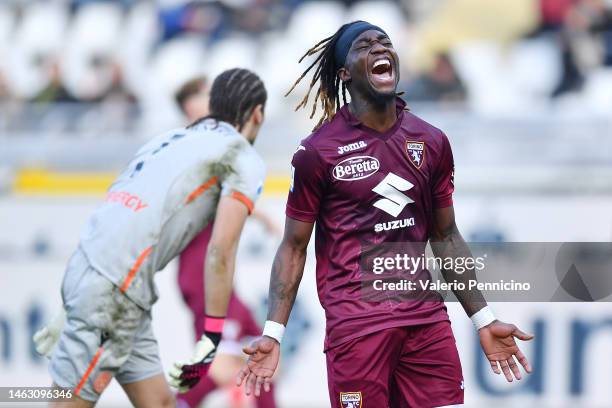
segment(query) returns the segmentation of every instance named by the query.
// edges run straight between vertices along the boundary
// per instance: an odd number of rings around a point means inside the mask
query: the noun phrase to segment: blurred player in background
[[[284,237],[274,261],[270,285],[268,318],[262,336],[244,351],[251,355],[238,378],[239,384],[246,379],[246,391],[258,394],[276,368],[282,336],[303,274],[307,246],[316,221],[317,288],[327,321],[325,346],[331,407],[436,407],[463,403],[464,389],[462,370],[448,315],[440,294],[401,301],[389,299],[387,293],[384,301],[370,302],[362,297],[363,276],[360,264],[363,245],[382,247],[383,243],[404,243],[405,251],[415,258],[424,254],[428,240],[437,258],[471,259],[471,253],[456,226],[452,200],[454,167],[450,144],[444,133],[407,111],[404,102],[398,98],[399,61],[390,39],[381,28],[362,21],[343,25],[334,35],[316,44],[305,56],[316,56],[294,86],[314,68],[309,92],[297,107],[306,107],[311,89],[319,82],[311,117],[320,102],[324,112],[313,134],[302,141],[293,158],[292,181],[286,209],[287,216]],[[483,350],[495,373],[503,371],[508,381],[521,378],[518,362],[530,373],[532,369],[513,339],[528,340],[532,338],[514,326],[495,319],[481,292],[467,289],[453,291],[478,330]],[[465,283],[476,278],[474,268],[468,271],[442,270],[445,281]],[[413,278],[415,283],[431,281],[431,273],[421,268]]]
[[[244,362],[241,343],[260,334],[261,330],[250,310],[232,289],[226,317],[224,334],[209,372],[194,388],[183,394],[177,396],[177,407],[196,407],[214,390],[234,383],[234,377]],[[205,294],[203,274],[206,251],[212,235],[214,225],[211,221],[192,241],[179,256],[178,284],[184,300],[193,315],[194,329],[197,342],[204,333],[204,328],[206,319],[204,305]],[[190,124],[209,114],[209,90],[206,77],[199,77],[186,82],[178,91],[175,98],[178,106]],[[261,222],[271,234],[279,234],[276,225],[263,213],[254,209],[252,216]],[[257,408],[272,408],[276,407],[273,393],[267,393],[256,399]]]
[[[144,145],[109,189],[104,202],[95,212],[82,232],[78,248],[68,263],[61,289],[66,321],[56,346],[51,353],[50,371],[55,386],[74,389],[75,401],[58,403],[54,406],[92,407],[112,378],[116,377],[135,407],[168,407],[176,405],[163,374],[156,341],[151,328],[151,308],[158,298],[153,276],[183,250],[200,231],[215,220],[206,256],[206,319],[202,335],[189,362],[175,364],[171,371],[171,384],[183,392],[193,387],[207,372],[221,338],[231,291],[237,246],[245,221],[262,189],[265,173],[264,163],[252,146],[263,122],[267,94],[263,83],[257,75],[243,68],[224,71],[214,82],[210,94],[210,114],[187,127],[165,133]],[[51,326],[35,336],[40,346],[51,344],[48,337],[58,330]]]
[[[175,100],[178,108],[190,124],[209,114],[210,87],[206,76],[199,76],[188,81],[181,86],[175,95]]]

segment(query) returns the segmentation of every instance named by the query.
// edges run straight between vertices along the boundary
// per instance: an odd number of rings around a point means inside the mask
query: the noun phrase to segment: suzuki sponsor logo
[[[378,159],[370,156],[357,156],[348,158],[338,163],[333,170],[333,175],[335,179],[343,181],[348,181],[364,179],[374,174],[379,170],[380,166]]]
[[[379,232],[393,230],[401,229],[413,226],[415,225],[415,221],[414,217],[405,219],[389,221],[389,222],[375,224],[374,231],[378,233]]]
[[[412,183],[395,174],[390,172],[379,184],[372,189],[372,191],[386,198],[384,198],[376,201],[373,205],[383,211],[397,218],[406,205],[415,202],[410,198],[402,192],[408,191],[415,186]]]
[[[338,149],[338,154],[342,155],[343,154],[349,152],[358,150],[367,147],[367,145],[364,141],[360,141],[358,142],[353,143],[343,146],[339,146]]]

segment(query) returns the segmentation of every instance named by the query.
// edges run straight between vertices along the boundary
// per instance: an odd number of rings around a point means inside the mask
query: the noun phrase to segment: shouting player
[[[244,223],[261,191],[265,175],[264,163],[252,146],[262,125],[267,94],[263,83],[257,75],[243,68],[222,72],[212,85],[210,96],[210,114],[187,127],[165,133],[145,145],[109,189],[104,202],[95,212],[82,233],[78,247],[68,263],[61,290],[67,322],[51,355],[50,371],[55,386],[73,389],[76,399],[55,405],[70,407],[92,407],[113,376],[120,383],[135,407],[174,407],[174,399],[165,380],[151,326],[151,308],[157,299],[153,273],[164,268],[202,229],[215,220],[206,258],[206,321],[203,334],[190,361],[184,364],[175,364],[171,372],[172,384],[182,391],[192,388],[207,372],[220,340],[232,285],[236,250]]]
[[[240,344],[243,339],[256,337],[261,333],[261,329],[247,305],[232,290],[226,317],[225,331],[208,374],[187,392],[177,395],[177,407],[182,408],[199,406],[206,396],[219,387],[233,384],[235,375],[244,362]],[[211,221],[191,242],[181,253],[179,257],[178,282],[182,297],[192,313],[196,338],[197,342],[204,333],[206,316],[204,307],[205,293],[203,274],[206,251],[212,235],[214,225]],[[209,115],[209,91],[205,77],[197,77],[185,83],[178,91],[175,98],[178,106],[190,123]],[[254,210],[251,216],[263,224],[269,232],[276,234],[276,226],[264,213]],[[263,395],[256,399],[257,408],[275,408],[274,392]]]
[[[246,392],[259,394],[262,384],[265,390],[278,362],[281,339],[302,277],[309,238],[316,222],[316,269],[318,293],[327,319],[325,346],[330,400],[333,407],[435,407],[463,403],[464,390],[461,366],[449,319],[441,296],[424,299],[372,302],[362,299],[361,249],[364,244],[382,246],[386,243],[404,243],[404,247],[424,247],[430,241],[436,257],[471,257],[470,252],[456,226],[452,200],[454,164],[449,141],[443,132],[407,111],[404,102],[397,97],[399,61],[390,39],[381,28],[361,20],[343,26],[332,36],[316,44],[305,56],[317,56],[295,85],[314,67],[310,89],[319,81],[312,114],[319,102],[323,107],[323,114],[313,134],[302,141],[292,160],[292,182],[287,204],[285,234],[274,261],[270,285],[268,318],[262,336],[245,349],[250,358],[238,377],[239,384],[246,380]],[[512,325],[496,320],[480,292],[467,290],[454,292],[478,331],[483,350],[494,372],[503,371],[508,381],[521,377],[516,358],[528,373],[532,368],[515,343],[515,337],[525,341],[533,338]],[[451,270],[442,270],[445,280],[465,282],[476,277],[473,269],[461,274]],[[423,280],[431,275],[426,269],[416,275]],[[308,94],[297,107],[306,107]]]

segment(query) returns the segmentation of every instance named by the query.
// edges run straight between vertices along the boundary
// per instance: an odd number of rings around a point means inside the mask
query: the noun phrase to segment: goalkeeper
[[[189,390],[207,373],[220,340],[231,290],[236,251],[244,223],[261,191],[265,175],[264,163],[252,147],[263,121],[263,111],[267,96],[263,82],[253,73],[242,68],[222,72],[212,85],[210,97],[210,114],[187,127],[165,133],[143,146],[108,191],[105,200],[96,210],[81,234],[79,245],[68,264],[62,284],[63,312],[35,335],[38,350],[50,356],[50,372],[56,387],[73,389],[74,401],[55,403],[56,407],[92,407],[112,378],[116,378],[135,407],[171,407],[175,402],[162,372],[157,345],[151,326],[151,308],[157,299],[153,276],[183,250],[202,229],[215,220],[212,236],[207,251],[205,270],[206,310],[204,333],[188,363],[175,363],[170,372],[171,384],[183,392]]]

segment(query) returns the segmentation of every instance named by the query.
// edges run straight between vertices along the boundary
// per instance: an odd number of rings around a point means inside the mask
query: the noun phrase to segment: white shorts
[[[113,377],[121,384],[136,382],[163,373],[156,340],[151,327],[151,314],[128,299],[116,286],[90,266],[79,248],[69,261],[62,286],[62,296],[67,318],[65,326],[51,357],[49,371],[55,383],[61,387],[71,388],[78,397],[95,402]]]

